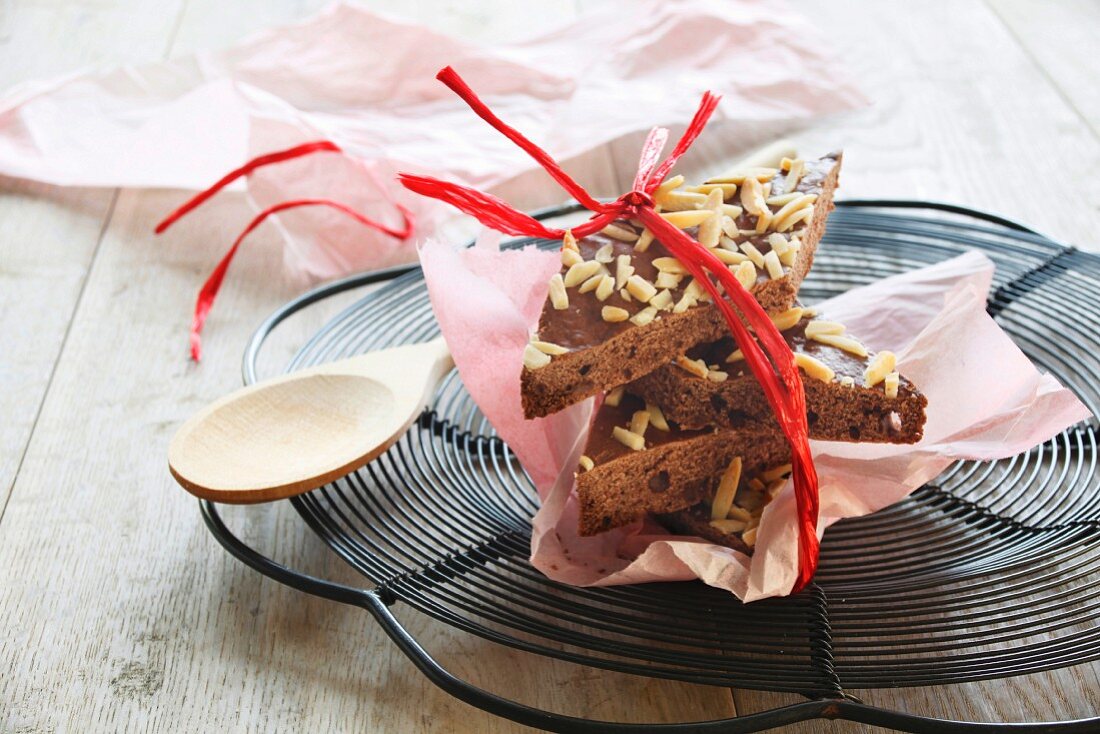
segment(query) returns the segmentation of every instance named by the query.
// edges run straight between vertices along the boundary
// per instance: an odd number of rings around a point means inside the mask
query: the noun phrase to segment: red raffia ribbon
[[[711,294],[767,399],[792,450],[792,472],[797,504],[799,540],[799,569],[792,593],[801,590],[813,579],[818,559],[817,519],[819,510],[818,481],[808,441],[808,428],[803,384],[792,351],[764,310],[721,261],[698,242],[660,216],[655,210],[652,195],[704,128],[720,98],[708,91],[682,137],[666,160],[658,163],[669,133],[665,128],[654,128],[645,141],[632,191],[607,204],[594,199],[553,160],[547,153],[492,113],[451,67],[446,67],[436,75],[482,118],[528,153],[560,186],[594,214],[589,220],[571,229],[575,237],[583,237],[599,231],[616,219],[638,218]],[[448,181],[402,173],[398,179],[411,191],[449,203],[487,226],[507,234],[562,240],[566,231],[547,227],[496,197]],[[709,276],[714,276],[725,292],[724,296]],[[748,325],[738,318],[738,310]]]
[[[270,216],[289,209],[312,206],[323,206],[342,212],[365,226],[374,228],[392,237],[403,240],[411,237],[414,230],[414,218],[411,212],[398,202],[392,202],[402,215],[403,225],[399,228],[390,226],[366,216],[347,205],[336,201],[321,198],[317,199],[298,199],[281,202],[265,209],[255,216],[235,240],[230,248],[206,280],[197,297],[189,335],[191,356],[194,361],[201,360],[201,332],[229,267],[244,239]],[[197,194],[174,211],[156,226],[155,233],[161,234],[181,218],[204,203],[235,180],[249,175],[259,168],[321,152],[344,153],[334,142],[322,140],[302,144],[288,149],[259,156],[227,174],[207,189]]]

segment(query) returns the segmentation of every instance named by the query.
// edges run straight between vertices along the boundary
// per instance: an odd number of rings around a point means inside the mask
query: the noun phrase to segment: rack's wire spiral
[[[538,501],[528,478],[452,372],[440,386],[430,410],[389,452],[342,480],[292,500],[298,512],[332,549],[374,584],[385,603],[402,602],[457,628],[506,645],[597,667],[708,684],[800,693],[812,699],[840,699],[848,690],[953,683],[1028,673],[1100,659],[1100,500],[1095,420],[1080,424],[1032,451],[998,462],[959,462],[905,501],[872,516],[839,522],[825,534],[820,570],[811,588],[797,596],[744,605],[728,594],[697,582],[591,589],[553,583],[528,565],[530,523]],[[835,212],[801,296],[808,304],[877,279],[978,249],[997,264],[988,310],[1036,364],[1073,389],[1095,414],[1100,406],[1100,260],[1007,222],[950,208],[849,201]],[[289,370],[386,347],[429,339],[437,334],[420,269],[407,269],[342,312],[303,346]],[[246,374],[254,380],[256,351],[285,312],[262,327],[246,359]],[[331,287],[300,301],[296,308],[325,296]],[[993,380],[998,366],[983,365]],[[336,289],[359,285],[353,278]]]

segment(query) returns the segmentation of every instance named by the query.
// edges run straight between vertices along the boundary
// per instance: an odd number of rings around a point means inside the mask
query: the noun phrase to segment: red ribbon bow
[[[245,238],[269,217],[282,211],[309,206],[322,206],[340,211],[364,225],[378,230],[390,236],[403,240],[411,237],[414,230],[413,214],[399,202],[392,202],[404,219],[401,228],[392,227],[364,215],[345,204],[325,198],[286,200],[271,206],[258,213],[233,242],[229,250],[208,277],[197,296],[189,335],[192,360],[199,361],[201,357],[201,332],[229,267]],[[302,144],[288,149],[259,156],[227,174],[210,187],[191,198],[156,226],[155,233],[159,235],[181,218],[198,207],[232,182],[262,167],[321,152],[344,153],[335,143],[321,140]]]
[[[494,114],[450,66],[437,73],[437,78],[464,100],[476,114],[527,152],[561,187],[594,215],[571,231],[578,239],[599,231],[617,219],[638,218],[708,291],[723,315],[755,378],[760,383],[792,451],[792,474],[797,502],[799,542],[799,569],[792,593],[807,586],[816,571],[819,550],[816,530],[819,507],[818,481],[808,442],[808,425],[803,385],[791,349],[761,306],[716,256],[658,214],[654,208],[653,193],[700,134],[721,98],[709,92],[703,95],[699,108],[670,155],[658,164],[669,131],[654,127],[645,140],[632,190],[610,203],[599,202],[577,183],[548,154]],[[562,240],[567,230],[549,228],[494,196],[450,182],[404,173],[398,175],[403,186],[416,193],[443,201],[478,219],[483,225],[507,234]],[[709,275],[714,277],[725,291],[724,297]],[[738,312],[750,326],[745,327]]]

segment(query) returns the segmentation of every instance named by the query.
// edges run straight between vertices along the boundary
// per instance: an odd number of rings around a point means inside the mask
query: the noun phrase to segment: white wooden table
[[[438,691],[412,668],[362,612],[286,590],[229,559],[204,529],[194,502],[177,489],[165,468],[165,446],[175,426],[196,408],[239,384],[239,357],[246,338],[261,318],[301,289],[282,277],[275,234],[261,230],[238,259],[209,325],[203,365],[187,363],[184,338],[196,287],[248,214],[243,200],[226,195],[160,241],[149,236],[156,219],[182,200],[183,193],[62,189],[0,179],[0,682],[0,731],[90,730],[519,731]],[[800,134],[802,150],[846,147],[843,195],[935,198],[1002,212],[1087,249],[1100,246],[1100,119],[1100,3],[957,0],[846,2],[799,3],[831,37],[877,105]],[[324,3],[314,0],[0,0],[0,87],[93,64],[141,62],[232,43],[246,32],[305,16]],[[453,672],[506,697],[569,714],[626,721],[675,721],[722,717],[773,707],[794,697],[688,685],[596,671],[495,646],[406,611],[402,616],[428,648]],[[1094,665],[1024,678],[944,688],[864,692],[867,702],[924,714],[972,719],[1021,720],[1100,714],[1100,667]],[[515,36],[578,10],[575,0],[547,0],[540,3],[376,0],[367,4],[475,39]],[[351,575],[286,506],[226,513],[249,543],[316,574],[351,580]],[[637,148],[625,143],[609,148],[606,167],[587,177],[601,195],[623,192]],[[683,169],[710,170],[741,151],[705,135]],[[290,323],[271,360],[286,359],[297,341],[321,322],[315,314]],[[815,722],[792,731],[865,731],[863,726]]]

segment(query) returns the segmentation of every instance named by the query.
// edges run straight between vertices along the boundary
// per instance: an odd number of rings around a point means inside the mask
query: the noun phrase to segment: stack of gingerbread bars
[[[553,276],[538,328],[525,351],[521,393],[527,418],[546,416],[589,397],[602,395],[577,472],[581,535],[593,535],[652,515],[671,530],[751,552],[762,509],[783,488],[790,471],[790,451],[762,391],[708,294],[639,222],[620,221],[579,242],[567,236],[561,252],[562,270]],[[841,164],[840,153],[813,160],[783,158],[778,167],[747,167],[690,187],[678,176],[666,181],[654,195],[662,216],[712,251],[766,310],[792,350],[804,381],[811,439],[832,441],[912,443],[922,436],[926,398],[897,370],[891,352],[871,352],[841,323],[797,300],[800,285],[811,266],[829,214]]]

